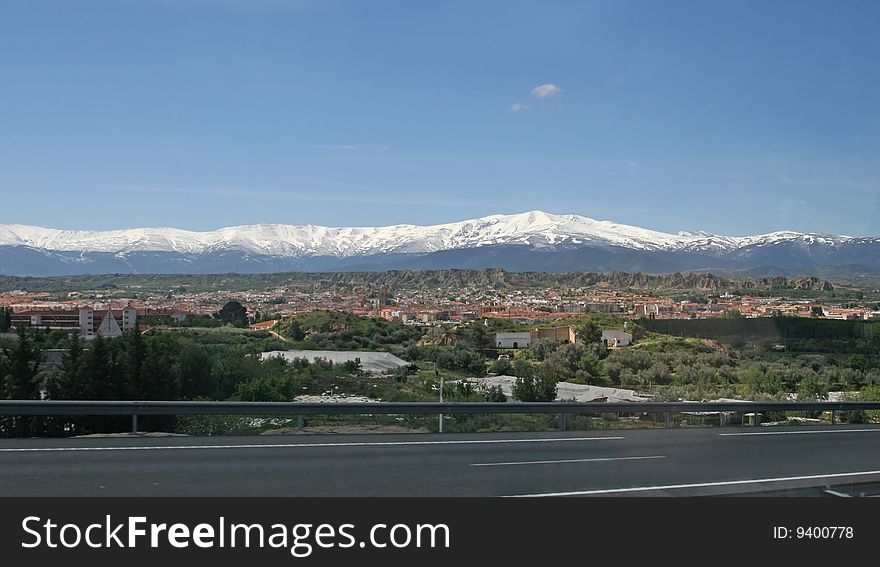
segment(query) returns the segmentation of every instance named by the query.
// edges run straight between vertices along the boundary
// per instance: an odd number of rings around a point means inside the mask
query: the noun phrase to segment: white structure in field
[[[644,397],[634,390],[569,383],[564,381],[557,384],[557,401],[594,402],[650,402],[652,398]],[[517,377],[506,375],[467,378],[467,381],[478,384],[484,389],[499,386],[509,401],[515,401],[512,394],[514,385]]]
[[[531,346],[532,340],[532,334],[529,332],[503,332],[495,334],[495,344],[496,348],[503,348],[512,349],[527,348]]]
[[[633,335],[622,330],[614,329],[610,329],[608,330],[603,330],[602,333],[601,342],[608,348],[615,348],[627,346],[632,342]]]
[[[287,351],[273,351],[261,353],[260,356],[263,361],[273,358],[280,357],[290,362],[296,359],[304,359],[314,363],[318,358],[337,364],[360,360],[360,368],[365,372],[390,372],[402,367],[410,366],[410,363],[390,353],[384,352],[342,351],[307,350],[289,350]]]

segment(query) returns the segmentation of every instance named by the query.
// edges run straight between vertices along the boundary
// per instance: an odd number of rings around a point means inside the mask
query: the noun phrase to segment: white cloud
[[[515,103],[511,105],[509,110],[512,112],[518,112],[520,111],[529,109],[529,106],[525,104],[519,103]]]
[[[561,90],[557,85],[550,83],[545,83],[533,88],[531,92],[533,96],[539,98],[543,98],[554,95],[558,94]]]
[[[342,150],[351,151],[359,149],[358,146],[345,144],[333,144],[331,145],[319,145],[314,147],[317,149]]]

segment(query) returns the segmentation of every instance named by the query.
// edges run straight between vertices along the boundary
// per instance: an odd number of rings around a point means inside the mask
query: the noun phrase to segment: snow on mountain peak
[[[158,251],[196,254],[232,250],[289,257],[327,256],[346,257],[390,253],[426,253],[446,250],[506,244],[522,244],[538,247],[565,245],[584,245],[622,247],[640,250],[680,250],[727,249],[793,240],[833,244],[850,238],[791,232],[782,232],[750,237],[724,237],[705,232],[681,232],[675,235],[607,221],[600,221],[577,215],[559,215],[536,210],[510,215],[492,215],[476,219],[431,226],[405,224],[382,227],[329,227],[309,225],[262,224],[231,227],[202,232],[165,228],[143,228],[102,231],[68,231],[21,225],[0,225],[0,245],[29,247],[47,250],[122,253],[140,251]]]

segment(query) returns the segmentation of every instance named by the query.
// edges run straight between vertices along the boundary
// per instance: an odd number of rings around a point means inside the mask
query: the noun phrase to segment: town
[[[837,320],[863,320],[880,319],[880,306],[874,289],[837,296],[831,283],[815,281],[808,292],[799,289],[750,295],[742,290],[635,289],[615,290],[606,285],[569,287],[558,285],[530,287],[488,286],[471,283],[438,287],[364,283],[360,285],[278,285],[249,289],[217,289],[188,291],[185,287],[146,290],[141,286],[116,286],[60,292],[13,289],[0,291],[0,307],[8,313],[10,325],[50,329],[77,328],[85,337],[99,332],[114,336],[133,326],[136,317],[142,325],[158,321],[180,325],[215,313],[230,300],[238,301],[245,307],[249,321],[256,328],[270,328],[278,319],[319,310],[345,312],[360,316],[398,321],[405,324],[425,327],[487,319],[503,320],[526,325],[544,324],[585,313],[609,314],[624,319],[706,319],[725,318],[802,317]],[[104,316],[110,310],[114,317]]]

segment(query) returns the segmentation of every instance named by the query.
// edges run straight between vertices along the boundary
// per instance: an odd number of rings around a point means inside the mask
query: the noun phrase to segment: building
[[[155,309],[143,308],[137,310],[137,315],[142,318],[146,317],[161,318],[166,318],[173,323],[181,323],[185,321],[190,314],[188,312],[176,309]]]
[[[25,310],[13,313],[10,318],[12,327],[16,328],[20,327],[50,330],[69,330],[72,332],[80,329],[81,320],[80,313],[76,311],[42,310]]]
[[[104,309],[97,310],[90,307],[84,307],[77,311],[71,310],[30,310],[13,313],[11,317],[12,326],[46,330],[64,330],[88,339],[99,335],[103,337],[113,337],[120,336],[125,331],[135,329],[137,324],[137,312],[134,308],[128,307],[120,310]]]
[[[564,343],[577,344],[577,338],[575,330],[569,326],[563,326],[565,327],[537,328],[531,332],[531,338],[533,343],[543,339],[549,339],[559,343]]]
[[[532,334],[529,332],[501,332],[495,334],[495,344],[497,348],[505,348],[512,349],[527,348],[531,346],[532,340]]]
[[[828,319],[845,320],[857,320],[864,319],[866,311],[855,309],[831,308],[824,308],[823,311],[824,317]]]
[[[604,313],[611,313],[619,311],[619,305],[615,302],[594,302],[590,303],[585,303],[583,306],[583,311],[587,312]]]
[[[602,333],[601,342],[608,348],[616,348],[631,345],[633,336],[625,331],[616,329],[610,329],[608,330],[603,330]]]

